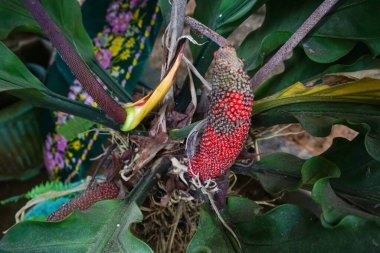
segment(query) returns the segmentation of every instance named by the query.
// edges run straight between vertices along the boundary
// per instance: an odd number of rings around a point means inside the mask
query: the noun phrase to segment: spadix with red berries
[[[225,47],[219,49],[215,54],[215,66],[213,70],[212,88],[207,123],[199,144],[194,155],[189,162],[188,171],[191,176],[199,175],[201,181],[213,178],[223,174],[227,171],[243,148],[250,125],[250,116],[253,103],[253,94],[249,82],[249,78],[243,69],[243,62],[237,57],[235,49],[231,47]]]

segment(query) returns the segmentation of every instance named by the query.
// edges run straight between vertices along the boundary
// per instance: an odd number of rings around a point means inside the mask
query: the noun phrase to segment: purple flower
[[[44,149],[44,162],[45,166],[49,171],[53,171],[54,167],[54,158],[52,153],[46,149]]]
[[[117,12],[120,7],[120,1],[116,1],[114,2],[108,7],[107,12],[106,19],[110,24],[112,20],[116,18],[116,16]]]
[[[67,139],[63,136],[59,134],[56,134],[57,150],[63,152],[65,151],[67,144]]]
[[[45,143],[45,149],[48,149],[46,150],[50,149],[51,145],[52,147],[53,142],[51,134],[49,133],[46,138]]]
[[[55,160],[56,163],[59,168],[64,168],[64,163],[63,159],[62,154],[58,153],[56,153]]]
[[[100,49],[98,53],[96,54],[96,58],[104,68],[108,68],[110,66],[111,60],[112,55],[110,50],[106,49]]]
[[[93,101],[94,102],[93,98],[89,95],[88,95],[84,97],[86,98],[85,99],[84,103],[87,105],[92,105]]]
[[[111,21],[112,31],[114,33],[122,33],[126,31],[130,21],[132,17],[132,14],[129,10],[128,12],[124,12],[119,14],[116,18]]]
[[[131,8],[135,8],[139,3],[139,0],[131,0],[130,3]]]

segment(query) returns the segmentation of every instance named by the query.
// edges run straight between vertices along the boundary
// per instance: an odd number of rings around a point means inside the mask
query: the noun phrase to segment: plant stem
[[[268,79],[272,72],[276,69],[301,41],[310,31],[329,11],[339,0],[325,0],[306,20],[281,48],[272,57],[266,64],[259,69],[250,81],[253,91],[255,91],[261,83]]]
[[[198,21],[190,17],[185,17],[185,23],[191,27],[191,29],[201,36],[205,36],[217,44],[221,47],[226,47],[231,46],[230,42],[222,36],[218,34],[214,31],[201,23]]]
[[[109,95],[102,85],[88,67],[83,61],[59,28],[48,15],[44,8],[38,0],[23,0],[24,4],[41,27],[53,45],[57,50],[66,64],[68,65],[74,75],[90,95],[106,114],[118,123],[123,123],[126,117],[126,113],[122,106],[115,101],[110,94]]]
[[[93,184],[97,175],[98,175],[99,170],[105,165],[108,160],[108,158],[111,154],[113,150],[118,146],[116,145],[118,144],[114,143],[112,145],[107,148],[107,150],[104,155],[100,162],[97,165],[94,172],[93,173],[92,177],[87,187],[87,190],[91,189],[93,186]]]
[[[187,2],[186,0],[173,0],[171,10],[170,22],[167,29],[168,29],[165,35],[165,42],[164,46],[163,55],[164,59],[166,59],[162,66],[161,71],[161,79],[166,75],[170,67],[170,64],[175,56],[175,51],[177,44],[177,40],[181,37],[183,32],[185,12],[186,8]],[[174,91],[172,86],[164,97],[164,103],[167,102],[170,104],[174,105]]]
[[[177,40],[182,36],[184,24],[185,13],[187,1],[185,0],[173,0],[172,5],[171,16],[171,20],[169,26],[170,38],[168,47],[169,47],[168,57],[166,66],[166,70],[165,73],[167,71],[169,67],[169,63],[171,62],[175,55],[175,49],[177,44]]]

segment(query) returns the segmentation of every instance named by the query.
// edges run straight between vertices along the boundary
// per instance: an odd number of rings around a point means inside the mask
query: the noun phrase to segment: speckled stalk
[[[47,221],[59,221],[65,218],[75,210],[79,210],[81,211],[86,210],[90,207],[97,202],[104,200],[113,199],[117,198],[118,194],[119,194],[119,190],[118,186],[114,183],[110,182],[105,182],[94,186],[93,188],[88,189],[82,193],[76,196],[68,202],[64,204],[57,210],[47,217]]]
[[[72,72],[90,95],[107,115],[118,123],[123,123],[126,117],[126,113],[121,105],[116,102],[107,92],[98,81],[96,77],[86,65],[58,27],[49,16],[41,4],[38,0],[22,0],[27,8],[46,34],[65,62],[70,68]]]

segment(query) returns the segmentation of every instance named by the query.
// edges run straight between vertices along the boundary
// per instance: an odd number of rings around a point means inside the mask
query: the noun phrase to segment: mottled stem
[[[123,123],[126,117],[126,113],[122,106],[115,101],[110,94],[108,94],[96,77],[86,65],[59,28],[48,15],[44,8],[38,0],[23,0],[24,4],[41,27],[53,45],[57,50],[74,75],[94,100],[107,115],[118,123]]]
[[[201,36],[205,36],[217,44],[221,47],[227,47],[231,45],[229,41],[211,29],[204,25],[198,21],[190,17],[185,17],[185,23],[190,26],[191,29],[199,35]]]
[[[276,53],[266,64],[259,69],[250,81],[253,91],[257,89],[257,87],[267,79],[273,72],[284,60],[311,30],[329,11],[339,0],[325,0],[307,19],[280,49]]]
[[[169,55],[167,63],[168,64],[171,62],[174,57],[175,49],[177,44],[177,40],[182,36],[184,24],[184,20],[187,1],[185,0],[173,0],[172,3],[171,17],[171,21],[169,25],[170,36],[169,47]]]
[[[165,45],[163,53],[164,57],[166,60],[162,66],[161,71],[161,80],[169,69],[169,65],[172,61],[175,56],[175,51],[177,44],[177,40],[182,36],[184,24],[184,20],[187,2],[186,0],[172,0],[172,4],[171,11],[170,21],[166,35]],[[171,87],[168,92],[165,96],[164,101],[170,104],[174,105],[174,94],[173,87]]]

